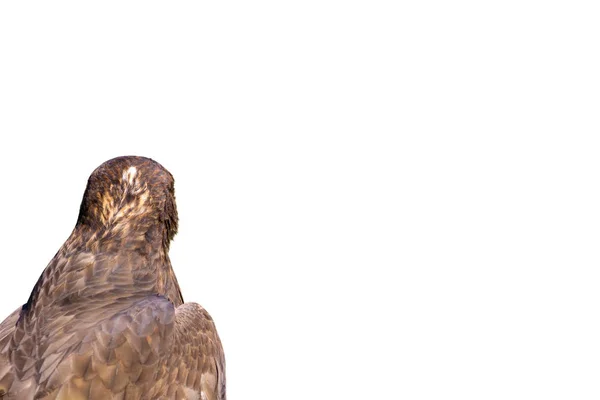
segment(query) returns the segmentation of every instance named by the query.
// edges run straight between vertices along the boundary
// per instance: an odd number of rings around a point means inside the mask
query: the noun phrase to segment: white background
[[[170,254],[186,300],[202,303],[215,318],[227,355],[229,399],[596,399],[600,396],[599,145],[600,67],[598,9],[589,2],[319,1],[291,2],[22,2],[0,5],[0,236],[0,313],[3,317],[25,302],[40,273],[73,228],[88,175],[101,163],[117,155],[144,155],[159,161],[174,174],[181,225]]]

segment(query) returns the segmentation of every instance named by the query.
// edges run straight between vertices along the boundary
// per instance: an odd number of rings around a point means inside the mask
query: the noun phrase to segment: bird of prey
[[[72,233],[40,276],[26,304],[15,311],[0,326],[0,399],[71,399],[177,399],[226,400],[224,352],[213,321],[205,309],[195,303],[184,303],[180,289],[168,256],[170,242],[177,231],[178,221],[172,175],[158,163],[148,158],[129,156],[112,159],[99,166],[90,176],[81,205],[78,220]]]

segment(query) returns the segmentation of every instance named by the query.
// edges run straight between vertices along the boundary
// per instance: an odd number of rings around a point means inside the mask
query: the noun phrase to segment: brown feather
[[[178,221],[174,192],[174,180],[169,172],[153,160],[141,157],[119,157],[103,164],[90,175],[74,231],[43,272],[23,308],[15,311],[0,326],[0,399],[182,399],[189,398],[225,400],[225,362],[222,346],[210,315],[200,305],[184,302],[168,256],[169,244],[177,231]]]

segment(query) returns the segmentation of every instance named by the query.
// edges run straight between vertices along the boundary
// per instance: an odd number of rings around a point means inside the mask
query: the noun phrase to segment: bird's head
[[[178,218],[174,193],[174,180],[172,175],[160,164],[148,158],[133,156],[126,156],[112,159],[102,164],[93,172],[89,178],[80,209],[77,226],[84,226],[96,230],[107,228],[124,227],[134,221],[143,219],[156,224],[161,228],[164,243],[167,248],[169,243],[177,232],[178,224]]]

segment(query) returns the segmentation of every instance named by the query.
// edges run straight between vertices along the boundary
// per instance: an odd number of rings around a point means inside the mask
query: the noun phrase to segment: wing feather
[[[225,360],[222,345],[213,320],[207,311],[197,303],[185,303],[176,309],[176,317],[174,339],[174,351],[171,358],[170,367],[184,373],[178,375],[177,382],[185,388],[190,389],[199,394],[201,398],[206,398],[210,400],[226,400],[225,383]]]

